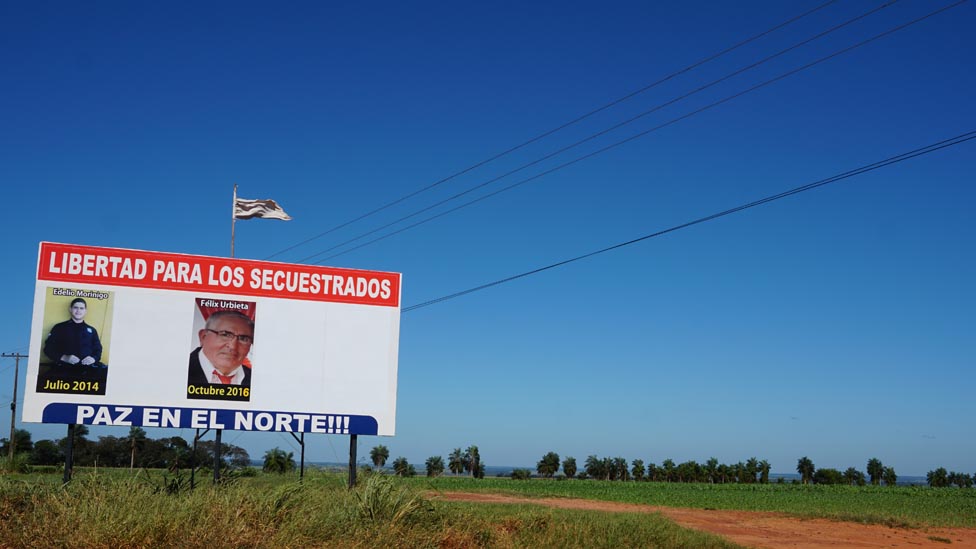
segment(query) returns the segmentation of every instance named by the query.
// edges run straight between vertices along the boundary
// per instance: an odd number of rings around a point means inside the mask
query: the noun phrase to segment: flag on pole
[[[249,219],[257,217],[259,218],[276,219],[287,221],[293,219],[272,199],[254,200],[235,198],[234,219]]]

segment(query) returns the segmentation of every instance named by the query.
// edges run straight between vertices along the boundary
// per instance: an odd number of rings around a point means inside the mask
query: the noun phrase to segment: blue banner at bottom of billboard
[[[269,411],[195,408],[131,406],[109,404],[97,405],[66,403],[51,403],[43,409],[42,422],[47,423],[178,428],[241,430],[251,431],[294,432],[336,434],[376,435],[378,431],[377,421],[371,416],[332,414],[321,414]]]

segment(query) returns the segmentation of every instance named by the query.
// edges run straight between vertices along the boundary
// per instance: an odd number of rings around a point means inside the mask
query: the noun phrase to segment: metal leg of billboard
[[[219,483],[220,476],[221,454],[221,441],[222,429],[216,429],[215,447],[213,468],[214,472],[213,481],[215,485]]]
[[[196,428],[192,446],[191,461],[190,486],[191,490],[195,489],[195,475],[196,467],[197,443],[200,437],[200,430]]]
[[[71,480],[73,465],[73,442],[75,426],[74,424],[68,424],[67,429],[67,441],[65,455],[65,464],[63,478],[63,483],[67,484]]]
[[[300,481],[303,481],[304,475],[304,461],[305,453],[304,432],[302,432],[300,437],[296,435],[292,432],[290,432],[291,436],[298,442],[301,448],[300,469]]]
[[[195,473],[198,467],[197,458],[197,453],[198,441],[209,432],[208,428],[201,433],[200,429],[196,429],[192,449],[192,458],[190,484],[191,490],[195,488]]]
[[[356,482],[356,471],[357,435],[353,433],[350,437],[350,443],[348,475],[348,489],[354,489]]]

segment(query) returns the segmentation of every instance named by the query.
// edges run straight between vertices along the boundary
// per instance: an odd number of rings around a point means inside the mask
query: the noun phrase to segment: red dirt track
[[[813,549],[818,548],[881,548],[900,547],[923,548],[976,548],[976,528],[939,528],[909,529],[817,519],[800,519],[776,513],[763,512],[689,509],[578,499],[556,498],[526,498],[484,493],[444,492],[438,495],[444,500],[482,503],[536,505],[565,509],[600,511],[605,512],[659,513],[683,527],[711,533],[745,546],[770,549],[789,548]]]

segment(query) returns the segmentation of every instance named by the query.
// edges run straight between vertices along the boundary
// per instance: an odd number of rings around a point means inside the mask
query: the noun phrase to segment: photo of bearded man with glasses
[[[199,346],[190,353],[188,371],[188,398],[230,400],[249,400],[252,370],[247,358],[254,342],[254,321],[244,313],[234,310],[219,310],[211,313],[206,320],[204,328],[197,333]]]

